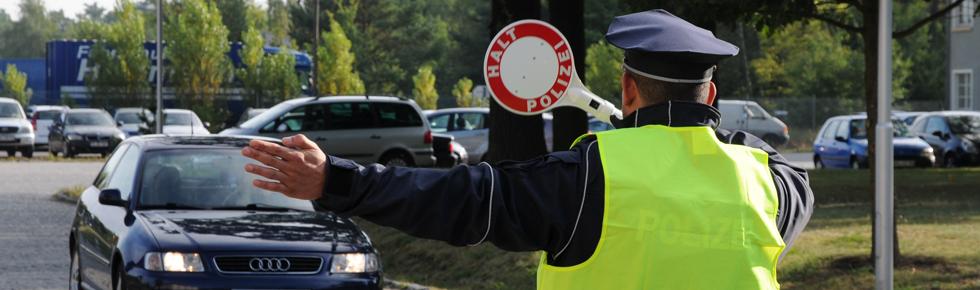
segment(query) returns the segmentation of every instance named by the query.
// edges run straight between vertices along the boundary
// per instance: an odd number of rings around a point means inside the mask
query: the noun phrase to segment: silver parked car
[[[49,142],[48,137],[50,129],[54,122],[64,111],[70,109],[66,106],[55,106],[40,105],[36,106],[32,106],[33,112],[30,116],[32,125],[33,125],[35,132],[35,149],[47,148]]]
[[[463,146],[469,155],[468,162],[474,164],[484,161],[483,157],[487,152],[489,143],[488,141],[489,131],[487,125],[487,121],[489,117],[489,108],[484,108],[472,107],[470,108],[455,108],[426,111],[430,126],[434,132],[448,134],[453,136],[455,141]],[[546,145],[549,151],[552,147],[552,123],[553,117],[551,113],[546,113],[542,115],[544,122],[544,133]]]
[[[211,134],[207,128],[210,124],[202,122],[194,111],[183,109],[164,109],[163,114],[164,114],[163,133],[165,134],[178,135],[209,135]]]
[[[772,146],[779,146],[787,143],[789,139],[788,127],[785,123],[770,114],[756,102],[744,100],[719,100],[718,105],[721,116],[721,123],[719,127],[728,130],[739,130],[747,132],[760,138],[768,144]]]
[[[120,129],[126,134],[127,138],[129,137],[141,135],[141,129],[148,129],[148,122],[152,122],[154,118],[154,113],[144,108],[127,107],[129,108],[118,108],[114,114],[114,121],[118,124]]]
[[[432,145],[432,132],[422,116],[422,112],[414,101],[400,98],[375,96],[339,96],[335,97],[308,97],[289,100],[281,103],[237,126],[220,132],[219,135],[247,135],[280,138],[302,133],[315,142],[329,154],[353,160],[363,164],[378,162],[385,165],[408,166],[432,166],[435,162]]]
[[[0,98],[0,150],[6,150],[8,157],[13,157],[17,151],[21,152],[22,156],[29,158],[33,156],[35,138],[35,134],[31,124],[27,119],[21,106],[17,101],[9,98]]]

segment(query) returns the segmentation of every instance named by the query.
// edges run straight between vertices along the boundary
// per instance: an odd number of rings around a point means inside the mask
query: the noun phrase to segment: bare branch
[[[902,30],[898,30],[893,33],[891,37],[898,39],[910,35],[918,29],[931,22],[941,17],[945,16],[948,12],[957,7],[965,0],[957,0],[942,9],[927,17],[920,20],[914,24]]]
[[[846,23],[843,21],[835,19],[829,16],[823,15],[818,14],[820,13],[811,13],[803,16],[814,19],[822,21],[840,28],[850,32],[861,32],[863,29],[860,27],[850,24]],[[964,1],[960,0],[958,1]]]

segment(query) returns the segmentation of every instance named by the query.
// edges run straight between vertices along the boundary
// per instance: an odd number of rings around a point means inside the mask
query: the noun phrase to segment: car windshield
[[[205,209],[282,209],[312,211],[312,204],[307,201],[289,198],[279,193],[262,190],[252,186],[252,180],[260,177],[244,172],[244,167],[249,161],[240,154],[239,148],[224,148],[222,149],[188,149],[149,151],[145,157],[139,201],[140,208],[182,208]]]
[[[193,122],[195,125],[196,123],[192,114],[186,113],[166,113],[164,119],[165,117],[165,125],[191,126]]]
[[[851,138],[856,139],[867,139],[867,132],[865,126],[865,119],[855,119],[850,122],[850,126]],[[893,137],[912,137],[910,133],[908,128],[903,120],[897,119],[892,119],[893,127]]]
[[[138,124],[142,122],[140,118],[139,113],[135,112],[124,112],[122,113],[117,113],[116,118],[117,121],[122,123],[125,124]]]
[[[0,118],[24,118],[19,105],[12,103],[0,103]]]
[[[970,115],[962,115],[958,116],[951,116],[947,117],[948,122],[952,133],[959,134],[963,134],[980,133],[980,116]]]
[[[107,114],[98,112],[76,112],[74,113],[68,113],[67,118],[66,124],[70,125],[93,126],[114,126],[114,124]]]
[[[60,114],[63,112],[59,110],[41,110],[43,111],[39,111],[35,112],[35,116],[36,115],[38,120],[53,120],[60,116]]]
[[[249,119],[240,125],[238,127],[245,128],[260,128],[266,125],[275,118],[283,114],[292,108],[294,102],[282,102],[264,111],[258,115]]]

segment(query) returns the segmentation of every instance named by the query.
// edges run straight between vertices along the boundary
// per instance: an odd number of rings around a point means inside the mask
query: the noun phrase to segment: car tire
[[[47,149],[50,156],[51,155],[53,157],[57,157],[59,154],[59,152],[55,150],[53,145],[49,144]]]
[[[22,157],[28,158],[32,158],[33,156],[34,148],[32,147],[25,149],[22,151],[21,152]]]
[[[861,167],[861,166],[857,159],[852,157],[850,163],[850,168],[853,169],[858,170],[856,169],[861,169],[864,167]]]
[[[406,153],[398,151],[393,151],[385,154],[379,159],[379,163],[387,167],[392,166],[398,166],[402,167],[413,166],[411,160]]]
[[[77,290],[81,289],[81,278],[80,261],[79,256],[76,250],[71,250],[71,261],[69,271],[69,281],[68,290]]]
[[[123,290],[127,289],[127,288],[123,282],[123,278],[125,274],[121,269],[120,270],[121,265],[117,265],[113,267],[113,278],[112,289],[115,290]]]
[[[943,159],[943,164],[942,162],[943,167],[948,168],[955,168],[956,166],[956,159],[954,155],[952,154],[946,154]]]
[[[815,159],[813,160],[815,169],[824,169],[825,167],[825,166],[822,162],[821,158],[818,156],[813,158]]]
[[[61,152],[64,158],[72,158],[74,157],[74,153],[72,152],[67,144],[63,144]]]
[[[15,157],[16,155],[16,150],[7,150],[6,153],[7,151],[7,156],[10,157]]]

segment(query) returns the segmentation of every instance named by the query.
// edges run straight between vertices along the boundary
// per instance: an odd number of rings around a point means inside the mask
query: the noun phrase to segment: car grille
[[[323,261],[322,257],[308,256],[220,256],[213,258],[219,272],[237,274],[311,274],[318,273],[322,267]],[[261,266],[262,263],[276,266]]]
[[[19,129],[18,127],[4,126],[0,126],[0,133],[16,133]]]
[[[92,135],[88,135],[83,138],[88,141],[108,141],[110,138],[110,136],[104,136]]]

